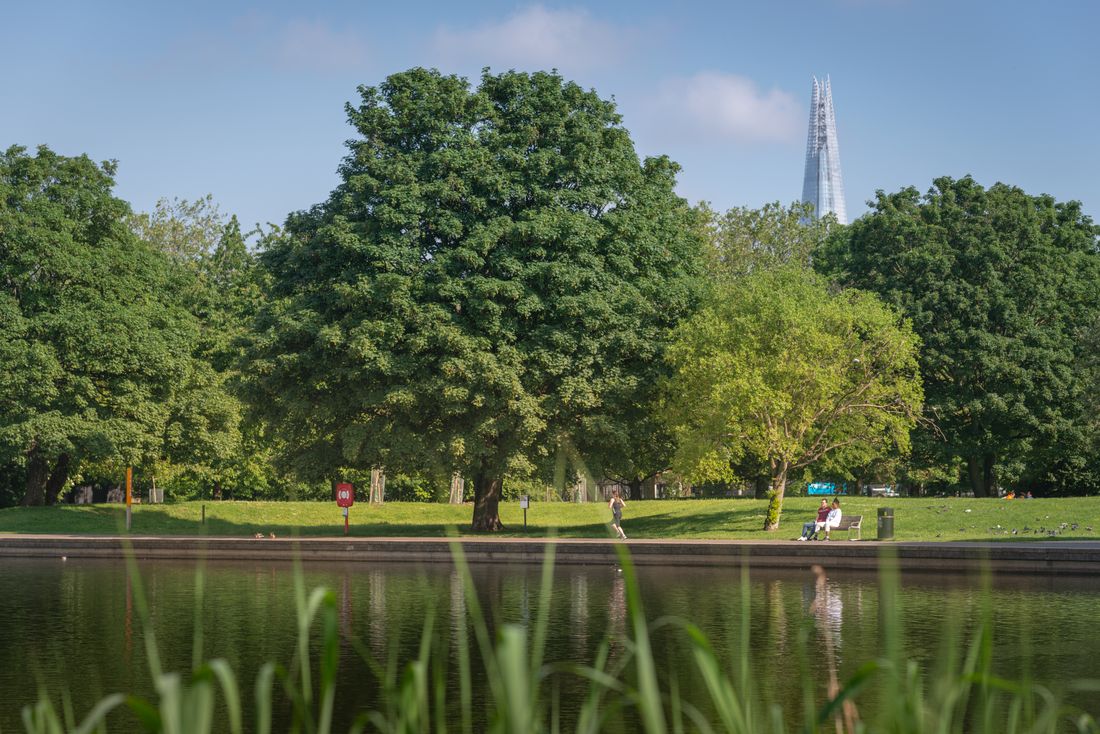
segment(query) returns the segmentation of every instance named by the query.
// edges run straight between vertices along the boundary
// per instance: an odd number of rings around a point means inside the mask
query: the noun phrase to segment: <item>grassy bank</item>
[[[863,538],[875,538],[877,509],[890,506],[895,512],[895,539],[912,541],[975,540],[1100,539],[1100,497],[1083,498],[1016,500],[945,498],[901,499],[842,498],[844,514],[863,514]],[[278,535],[335,536],[343,534],[343,518],[334,503],[298,502],[206,502],[134,506],[132,534],[248,536],[258,533]],[[812,519],[818,500],[800,497],[787,499],[779,532],[762,532],[766,503],[762,500],[653,500],[629,502],[624,515],[624,528],[631,538],[791,540],[798,535],[802,522]],[[469,505],[390,503],[375,506],[359,503],[350,510],[350,534],[357,537],[390,536],[432,537],[445,535],[451,527],[465,534],[473,511]],[[523,525],[523,512],[516,502],[501,505],[505,537],[609,537],[610,513],[605,504],[538,503],[528,509],[526,531]],[[125,508],[117,505],[0,509],[0,533],[31,534],[117,534],[124,526]]]

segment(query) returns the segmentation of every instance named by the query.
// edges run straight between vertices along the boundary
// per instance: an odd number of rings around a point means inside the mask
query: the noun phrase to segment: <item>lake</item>
[[[152,697],[134,587],[122,561],[7,559],[0,580],[0,731],[21,731],[20,708],[34,700],[41,684],[56,696],[66,690],[80,719],[104,695],[119,691]],[[977,580],[947,575],[906,574],[897,597],[904,646],[908,654],[929,668],[944,654],[944,645],[968,643],[985,602],[994,622],[994,671],[1011,679],[1027,675],[1058,691],[1077,678],[1100,677],[1100,578],[1000,577],[985,597]],[[267,660],[289,664],[294,654],[297,627],[292,564],[276,561],[268,563],[207,563],[202,577],[203,603],[197,615],[195,563],[153,562],[139,564],[164,669],[189,671],[196,617],[201,618],[204,656],[226,658],[237,672],[247,698],[246,722],[253,720],[251,693],[257,670]],[[880,630],[884,616],[876,575],[763,570],[752,573],[748,585],[751,676],[761,699],[785,706],[792,721],[801,715],[800,661],[820,674],[832,655],[841,680],[881,653]],[[398,667],[415,656],[426,618],[448,633],[447,654],[453,672],[459,633],[469,621],[461,577],[449,566],[345,564],[307,564],[303,570],[306,588],[325,586],[335,591],[341,640],[336,731],[345,731],[357,714],[378,704],[379,683],[361,655],[368,654],[384,668],[391,661]],[[670,618],[690,620],[705,633],[722,661],[736,661],[744,598],[738,569],[642,567],[636,571],[646,616],[658,629],[651,635],[660,676],[674,678],[686,699],[702,698],[703,685],[690,662],[683,632]],[[626,654],[629,630],[623,573],[616,565],[555,568],[545,661],[591,662],[602,639],[610,640],[609,665]],[[539,566],[476,565],[471,567],[479,602],[494,623],[530,624],[538,610]],[[556,684],[562,721],[571,722],[588,687],[574,676],[560,675]],[[111,731],[138,731],[131,714],[122,711],[109,718]],[[634,731],[632,711],[604,725],[607,731]],[[1097,715],[1100,701],[1094,694],[1075,694],[1071,701]],[[859,700],[866,716],[878,703],[873,685]],[[446,676],[448,695],[457,701],[459,687],[453,673]],[[475,711],[485,688],[474,684]],[[814,674],[820,688],[827,676]]]

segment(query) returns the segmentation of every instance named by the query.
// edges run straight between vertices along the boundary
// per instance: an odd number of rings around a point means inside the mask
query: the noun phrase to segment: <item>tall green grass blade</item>
[[[526,631],[518,625],[504,625],[500,631],[496,654],[505,695],[503,700],[497,701],[497,706],[504,708],[509,732],[536,732],[538,728],[532,718],[533,707],[532,694],[532,672],[530,668],[526,642]]]
[[[162,730],[160,713],[157,708],[147,701],[132,695],[125,698],[125,705],[130,711],[141,723],[145,730],[153,732]]]
[[[209,675],[182,688],[182,696],[180,708],[180,732],[190,734],[206,734],[212,730],[215,702],[214,690],[209,677]]]
[[[231,734],[239,734],[243,731],[240,695],[236,677],[228,663],[222,658],[208,662],[207,667],[218,681],[220,685],[227,709],[229,730]]]
[[[142,626],[143,637],[148,667],[151,677],[155,680],[162,676],[163,670],[144,590],[140,573],[137,566],[136,557],[129,539],[125,538],[122,541],[127,570],[127,583],[134,602],[135,609]]]
[[[699,628],[692,624],[686,624],[685,628],[692,646],[692,654],[697,671],[701,674],[705,686],[717,713],[719,720],[727,732],[734,734],[750,731],[748,723],[731,681],[722,673],[721,668],[705,636]]]
[[[276,673],[276,667],[274,663],[269,662],[262,665],[256,679],[254,690],[256,710],[256,734],[271,734],[273,701],[273,690]]]
[[[494,701],[501,702],[505,700],[506,694],[483,612],[478,599],[477,590],[474,584],[460,543],[452,541],[450,545],[453,559],[464,590],[464,598],[470,620],[472,621],[482,660],[485,669],[486,681]]]
[[[22,717],[25,729],[28,734],[60,734],[64,733],[63,725],[49,700],[41,694],[39,699],[35,704],[24,707]]]
[[[321,734],[329,734],[332,722],[339,654],[339,637],[335,594],[330,590],[321,588],[313,590],[310,600],[310,608],[313,615],[320,614],[322,627],[321,637],[320,684],[320,714],[318,718],[317,731]]]
[[[298,646],[296,660],[291,670],[297,668],[299,678],[301,683],[300,692],[303,707],[308,709],[312,701],[312,691],[311,668],[309,661],[309,629],[312,618],[307,601],[303,574],[299,554],[295,551],[294,564],[294,592],[298,626]]]
[[[71,696],[67,690],[63,690],[61,694],[62,696],[62,716],[67,731],[75,731],[77,728],[75,711],[73,705]]]
[[[553,543],[548,543],[545,547],[545,553],[541,573],[536,621],[532,638],[530,670],[531,680],[537,680],[541,675],[541,670],[550,620],[555,556],[556,549]]]
[[[828,721],[841,712],[844,702],[853,700],[857,695],[871,680],[874,675],[880,671],[881,667],[877,661],[871,661],[862,665],[844,684],[838,694],[827,702],[821,709],[816,720],[816,726],[824,726]]]
[[[605,672],[610,651],[610,641],[605,638],[599,644],[593,666],[589,668],[582,666],[561,666],[561,670],[589,679],[589,688],[579,712],[576,730],[577,734],[593,734],[598,731],[600,720],[600,704],[602,693],[609,691],[620,692],[621,688],[618,678]]]
[[[106,718],[111,712],[125,703],[126,697],[122,694],[111,694],[98,701],[77,728],[70,730],[75,734],[90,734],[105,724]]]
[[[643,729],[649,734],[665,734],[666,728],[661,696],[644,612],[631,558],[626,548],[622,546],[615,546],[623,572],[629,618],[633,629],[634,655],[638,681],[638,707],[641,714]]]
[[[182,706],[183,700],[182,682],[179,673],[166,673],[157,677],[155,685],[159,699],[159,710],[163,734],[183,734]]]

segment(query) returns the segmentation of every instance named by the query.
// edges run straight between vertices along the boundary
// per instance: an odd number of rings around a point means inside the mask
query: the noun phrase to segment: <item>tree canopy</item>
[[[676,466],[698,480],[732,479],[732,467],[750,456],[762,461],[770,468],[772,488],[765,529],[777,530],[787,482],[793,472],[813,467],[864,464],[877,456],[909,449],[909,432],[920,412],[922,396],[917,364],[918,341],[907,323],[873,295],[855,290],[832,292],[824,278],[796,265],[757,271],[718,287],[703,308],[680,327],[668,354],[675,371],[668,387],[668,415],[679,439],[680,453]]]
[[[1048,196],[1030,196],[1018,188],[1002,184],[985,189],[968,176],[962,179],[940,178],[923,198],[914,187],[890,194],[879,191],[871,212],[848,227],[817,260],[818,266],[846,285],[871,290],[906,314],[923,343],[921,361],[927,416],[939,429],[919,432],[920,453],[943,466],[961,458],[976,497],[994,494],[999,481],[1020,479],[1048,460],[1042,455],[1050,447],[1086,447],[1088,371],[1084,363],[1088,331],[1096,321],[1100,300],[1100,262],[1096,228],[1076,202],[1061,203]]]
[[[497,505],[504,471],[534,471],[565,441],[591,446],[605,422],[661,364],[668,331],[691,308],[700,247],[694,212],[672,191],[677,167],[665,157],[640,161],[612,103],[552,73],[484,73],[476,90],[461,78],[417,68],[391,76],[378,87],[361,87],[361,102],[347,111],[357,134],[340,169],[341,183],[324,203],[290,217],[285,235],[262,254],[272,276],[271,303],[261,315],[251,366],[253,405],[287,437],[298,470],[328,477],[341,467],[385,466],[460,471],[475,483],[474,528],[498,529]]]
[[[809,267],[816,251],[823,246],[830,233],[840,228],[832,213],[820,218],[813,217],[813,204],[794,202],[787,207],[777,201],[765,204],[762,208],[734,207],[722,214],[703,204],[700,208],[706,227],[711,276],[719,280],[734,279],[762,269],[771,269],[791,264]]]
[[[97,165],[86,157],[63,157],[43,147],[34,156],[15,146],[0,156],[0,377],[0,460],[23,465],[26,477],[25,505],[52,502],[81,461],[112,461],[132,463],[160,455],[166,441],[194,436],[187,422],[197,417],[194,406],[183,406],[176,398],[191,386],[205,384],[210,367],[190,357],[198,326],[174,296],[187,286],[168,260],[135,237],[128,227],[129,206],[112,195],[114,165]],[[202,422],[213,430],[208,421],[217,418],[205,413]]]

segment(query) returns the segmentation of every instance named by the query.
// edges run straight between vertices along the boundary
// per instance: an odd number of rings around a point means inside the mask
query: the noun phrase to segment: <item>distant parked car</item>
[[[892,485],[867,485],[867,494],[872,497],[896,497],[900,496]]]

